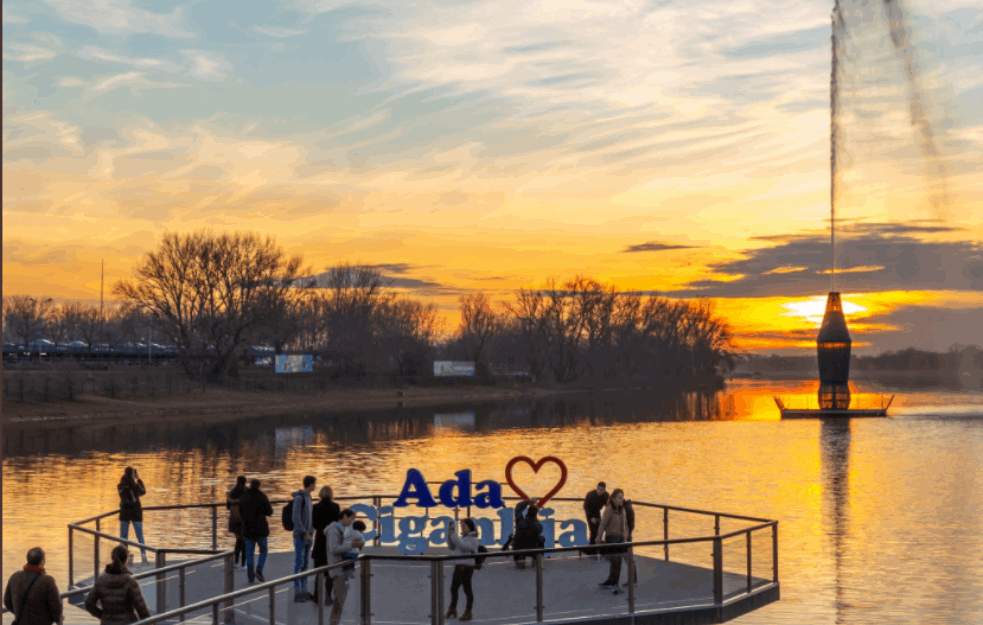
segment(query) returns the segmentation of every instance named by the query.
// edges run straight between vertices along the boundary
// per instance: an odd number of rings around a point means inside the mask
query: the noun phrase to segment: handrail
[[[100,531],[78,526],[79,525],[73,523],[68,526],[74,530],[107,539],[116,542],[132,546],[136,548],[143,549],[156,553],[162,551],[162,549],[121,538],[121,537],[105,533]]]

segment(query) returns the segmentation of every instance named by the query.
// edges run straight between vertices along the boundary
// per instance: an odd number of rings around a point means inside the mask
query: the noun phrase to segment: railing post
[[[180,607],[184,607],[186,604],[186,567],[179,568],[179,577],[178,581],[179,589],[179,603]],[[182,613],[179,618],[180,622],[184,622],[186,615]]]
[[[635,564],[633,552],[633,546],[629,546],[627,554],[628,580],[628,610],[630,614],[634,614],[635,610],[635,569]]]
[[[100,564],[100,537],[98,534],[94,536],[94,570],[93,585],[94,585],[99,576]],[[101,519],[96,519],[96,532],[101,532]]]
[[[778,544],[778,523],[776,520],[772,526],[772,536],[773,558],[773,582],[779,582]]]
[[[723,573],[722,540],[719,538],[713,538],[713,588],[714,604],[719,607],[723,602]]]
[[[752,544],[751,533],[749,530],[746,534],[746,543],[747,565],[747,593],[750,594],[752,590]]]
[[[218,513],[218,508],[217,504],[212,506],[212,549],[217,551],[217,535]]]
[[[664,540],[667,541],[669,540],[669,512],[668,508],[664,508],[663,522],[664,528]],[[664,546],[664,557],[665,561],[669,561],[669,546],[667,542]]]
[[[715,535],[718,536],[720,535],[720,515],[716,513],[715,518]]]
[[[322,571],[317,574],[315,582],[318,607],[317,606],[318,613],[317,617],[318,621],[318,625],[323,625],[324,621],[325,596],[326,590],[325,578],[326,576],[325,572]]]
[[[73,532],[73,527],[69,524],[68,531],[68,586],[69,590],[74,589],[74,555]]]
[[[275,614],[275,587],[271,587],[268,589],[269,597],[269,621],[270,625],[276,625]]]
[[[166,573],[157,573],[156,578],[156,595],[157,613],[160,614],[166,612]],[[160,550],[155,553],[155,568],[160,569],[166,566],[166,551]]]
[[[536,576],[536,616],[537,622],[543,622],[543,554],[538,552],[535,556]]]
[[[362,625],[370,625],[371,621],[371,561],[368,557],[360,560],[361,566],[361,621]]]
[[[438,586],[438,570],[441,565],[440,561],[432,560],[431,565],[430,577],[431,581],[431,625],[441,625],[441,616],[439,608],[438,593],[442,593],[442,586]]]
[[[380,496],[373,497],[373,502],[376,512],[375,518],[373,521],[373,530],[375,530],[374,546],[378,547],[381,543],[380,535],[381,527],[381,523],[379,517],[379,511],[382,505]]]
[[[234,554],[230,553],[224,557],[225,591],[225,595],[234,592]],[[231,625],[235,622],[233,605],[234,601],[230,599],[226,602],[226,606],[224,618],[225,625]]]

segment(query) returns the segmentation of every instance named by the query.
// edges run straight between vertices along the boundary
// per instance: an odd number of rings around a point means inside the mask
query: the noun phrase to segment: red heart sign
[[[538,505],[541,509],[547,501],[560,491],[567,479],[567,469],[564,463],[558,458],[551,456],[541,458],[538,462],[534,463],[531,459],[525,456],[517,456],[510,460],[506,466],[505,471],[506,480],[515,493],[524,499],[530,498],[514,483],[512,476],[512,469],[515,464],[519,462],[524,462],[530,465],[534,472],[538,473],[539,469],[546,463],[551,462],[559,466],[561,470],[561,476],[559,481],[555,487],[539,500]]]

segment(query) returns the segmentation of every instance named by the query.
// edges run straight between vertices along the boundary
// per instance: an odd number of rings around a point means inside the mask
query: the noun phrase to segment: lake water
[[[148,490],[144,506],[220,501],[238,473],[261,477],[270,496],[286,497],[308,472],[334,487],[336,495],[398,492],[408,468],[417,467],[432,481],[450,480],[459,469],[472,468],[476,479],[504,479],[504,465],[515,455],[562,457],[571,472],[561,496],[582,496],[601,478],[633,499],[775,519],[780,521],[780,573],[783,600],[735,621],[742,624],[815,623],[983,623],[983,394],[917,392],[898,396],[889,419],[863,419],[850,422],[781,421],[771,395],[812,395],[815,382],[729,382],[727,389],[713,395],[662,396],[641,392],[572,396],[536,403],[388,411],[357,416],[305,414],[205,425],[190,422],[66,428],[5,427],[3,470],[3,577],[23,565],[25,551],[38,543],[48,550],[48,568],[63,588],[67,585],[67,524],[117,507],[115,486],[125,465],[137,466]],[[149,543],[209,547],[209,518],[146,513],[145,529]],[[661,515],[639,519],[638,539],[661,539]],[[552,478],[546,471],[525,476],[537,489]],[[75,578],[92,574],[80,555]],[[75,544],[82,554],[93,544],[80,537]],[[119,531],[114,520],[107,531]]]

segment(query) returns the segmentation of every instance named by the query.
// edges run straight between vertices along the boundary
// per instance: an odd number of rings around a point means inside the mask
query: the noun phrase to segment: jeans
[[[295,574],[308,570],[310,547],[311,545],[302,538],[299,539],[294,537],[295,561],[294,572]],[[305,577],[294,581],[294,585],[295,595],[308,593],[308,578]]]
[[[145,544],[142,525],[142,521],[120,521],[120,537],[125,540],[128,540],[129,536],[129,526],[132,522],[137,540],[141,545]],[[141,555],[144,560],[146,560],[146,550],[141,547]]]
[[[458,591],[463,585],[463,590],[467,601],[466,606],[467,611],[472,610],[473,604],[472,579],[474,571],[474,567],[460,564],[455,566],[452,579],[450,609],[456,609],[458,601]]]
[[[246,547],[247,577],[249,582],[253,582],[255,578],[255,572],[262,573],[267,556],[267,537],[253,539],[245,538]],[[254,550],[257,545],[259,546],[259,560],[254,573]]]

